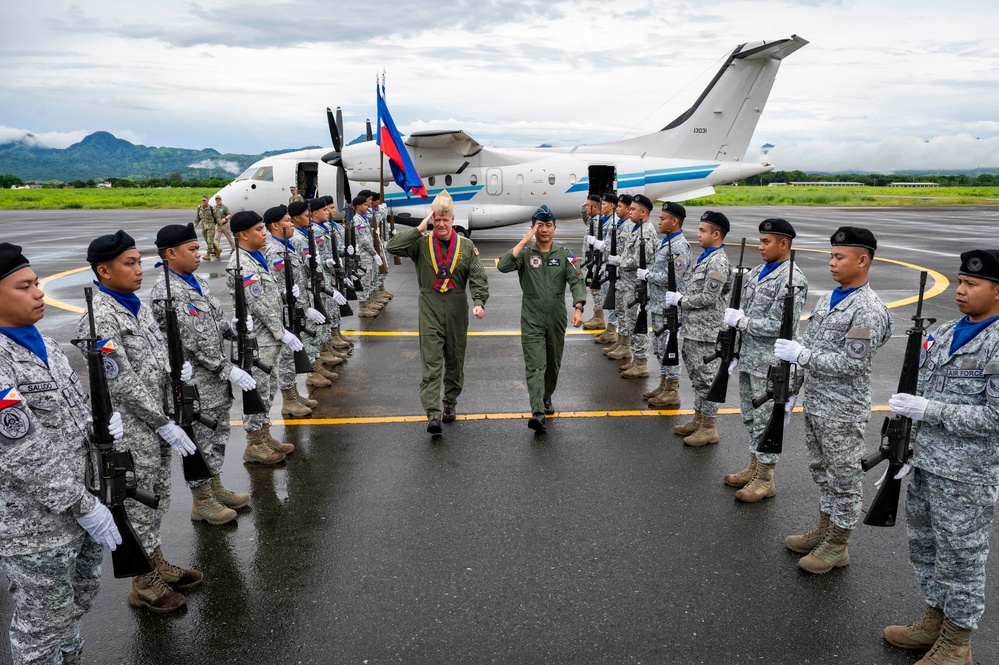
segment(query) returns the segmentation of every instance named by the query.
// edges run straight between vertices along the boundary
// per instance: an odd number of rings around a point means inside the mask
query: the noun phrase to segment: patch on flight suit
[[[849,356],[856,359],[864,359],[868,354],[871,331],[869,328],[858,328],[852,328],[847,332],[846,339],[846,351]]]
[[[550,266],[554,266],[556,267],[561,265],[561,262],[559,258],[555,257],[549,257],[547,260],[547,265]]]
[[[479,256],[479,250],[476,248],[478,247],[473,247],[474,254],[477,256]]]
[[[27,413],[17,406],[10,406],[0,410],[0,443],[10,445],[25,437],[30,432],[32,428],[30,419]]]
[[[532,268],[540,268],[542,264],[542,259],[538,256],[531,256],[529,262],[529,263]]]

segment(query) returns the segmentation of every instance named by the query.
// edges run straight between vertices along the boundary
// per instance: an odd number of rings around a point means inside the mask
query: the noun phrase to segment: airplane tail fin
[[[690,108],[658,132],[601,146],[586,146],[595,151],[705,160],[739,161],[743,159],[770,93],[782,60],[809,42],[793,34],[790,38],[769,42],[751,42],[737,46],[712,80]]]

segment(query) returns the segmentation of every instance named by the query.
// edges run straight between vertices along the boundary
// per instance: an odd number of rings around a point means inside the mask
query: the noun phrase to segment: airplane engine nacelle
[[[537,207],[518,205],[472,205],[469,212],[468,223],[470,229],[497,227],[529,222]]]

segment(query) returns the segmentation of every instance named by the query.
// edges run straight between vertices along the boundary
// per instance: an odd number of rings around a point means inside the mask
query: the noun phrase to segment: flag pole
[[[384,172],[385,157],[384,153],[380,151],[380,182],[379,182],[381,201],[388,206],[389,233],[390,237],[395,235],[395,222],[393,209],[385,197]],[[384,96],[385,90],[385,70],[384,67],[381,78],[381,82],[379,85],[377,73],[376,76],[376,85],[379,95]],[[393,265],[402,265],[401,257],[397,255],[393,255]],[[380,110],[379,108],[378,124],[377,129],[379,137],[379,146],[381,131]]]

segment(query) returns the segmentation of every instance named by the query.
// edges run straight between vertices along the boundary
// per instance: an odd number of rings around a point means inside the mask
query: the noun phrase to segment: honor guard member
[[[385,290],[384,285],[388,272],[388,255],[385,245],[387,239],[384,231],[387,227],[388,209],[387,205],[383,203],[379,192],[372,191],[369,209],[373,215],[374,231],[380,240],[378,250],[382,262],[376,272],[378,277],[377,287],[371,297],[384,306],[395,295]]]
[[[194,224],[195,229],[200,224],[202,227],[202,233],[206,243],[206,252],[202,259],[206,260],[211,260],[213,255],[220,257],[220,252],[217,248],[215,240],[218,221],[215,209],[209,205],[209,200],[207,196],[203,196],[201,204],[197,209]]]
[[[213,475],[210,479],[187,481],[193,497],[191,519],[217,525],[235,520],[236,510],[250,503],[250,494],[232,492],[223,486],[220,477],[230,430],[230,415],[234,390],[252,390],[257,384],[251,375],[231,363],[229,352],[232,323],[225,317],[221,303],[210,291],[207,280],[195,274],[201,262],[198,240],[193,224],[182,225],[168,225],[158,231],[155,242],[160,258],[168,262],[170,273],[170,288],[185,356],[191,360],[193,371],[192,382],[198,387],[200,411],[203,415],[218,422],[214,430],[195,420],[192,427]],[[166,330],[166,276],[160,273],[149,296],[153,314],[161,329]]]
[[[590,194],[581,209],[581,217],[585,230],[585,234],[582,250],[584,256],[590,251],[597,240],[598,227],[602,222],[600,211],[601,198],[596,194]],[[606,326],[603,309],[603,300],[600,286],[590,287],[590,294],[593,304],[594,312],[592,317],[583,323],[583,330],[589,330],[602,329]],[[597,250],[592,250],[595,255]]]
[[[611,235],[616,233],[617,226],[614,214],[618,201],[618,196],[613,193],[605,193],[601,198],[600,213],[603,230],[603,240],[595,240],[593,245],[594,249],[603,253],[603,257],[601,275],[600,300],[602,307],[609,292],[609,283],[606,279],[606,259],[609,254],[612,242]],[[604,332],[594,338],[594,343],[616,345],[618,340],[617,319],[615,309],[604,309],[602,314],[606,324]]]
[[[244,462],[272,465],[282,462],[287,454],[295,449],[293,444],[281,442],[271,435],[268,413],[279,385],[279,371],[278,366],[281,350],[286,347],[294,351],[303,349],[301,341],[284,327],[282,314],[284,286],[262,251],[267,241],[267,234],[261,216],[253,211],[240,211],[233,215],[230,223],[234,234],[239,241],[239,250],[230,257],[227,267],[227,286],[231,297],[239,287],[244,290],[248,313],[248,322],[253,322],[260,363],[273,368],[269,374],[255,368],[251,371],[264,405],[264,413],[243,415],[247,444],[243,456]],[[243,284],[238,284],[234,277],[238,254]]]
[[[339,264],[341,271],[344,267],[343,259],[345,250],[344,233],[344,228],[335,221],[335,207],[333,197],[326,195],[321,198],[325,204],[325,211],[329,229],[328,258],[325,264],[331,275],[331,284],[335,284],[334,271]],[[335,324],[332,331],[332,345],[341,358],[346,359],[353,348],[353,342],[344,336],[340,328],[339,307],[340,302],[338,298],[333,298],[338,303]],[[349,276],[344,272],[344,287],[348,289]],[[340,295],[346,300],[346,293]],[[335,236],[335,249],[332,242]],[[354,288],[351,284],[349,288]]]
[[[221,196],[215,196],[215,205],[213,209],[217,220],[216,232],[214,238],[217,258],[221,259],[221,253],[220,241],[223,234],[228,239],[230,255],[235,248],[235,245],[229,224],[231,218],[231,214],[227,206],[223,204]]]
[[[624,224],[629,226],[628,238],[620,255],[618,266],[620,270],[618,286],[619,294],[626,298],[624,305],[628,320],[627,330],[631,333],[630,341],[631,361],[619,367],[621,377],[625,379],[644,378],[649,376],[647,360],[650,342],[650,333],[638,333],[634,331],[640,307],[637,298],[638,282],[648,280],[648,268],[643,269],[640,279],[638,275],[640,260],[641,247],[643,244],[646,266],[650,265],[657,247],[658,238],[655,228],[649,220],[653,204],[649,197],[639,194],[634,196],[629,208],[630,220]],[[629,304],[635,300],[634,306]]]
[[[431,213],[415,228],[407,230],[394,236],[386,246],[390,254],[412,258],[420,290],[419,303],[419,335],[422,377],[420,385],[420,397],[428,418],[427,432],[438,437],[442,432],[441,420],[447,423],[455,421],[457,400],[463,388],[465,351],[467,342],[468,306],[465,289],[470,286],[474,315],[480,319],[485,316],[484,305],[489,297],[488,280],[473,242],[453,231],[454,212],[453,201],[445,189],[434,198]],[[442,378],[444,386],[442,414],[441,407],[441,388]],[[423,234],[433,222],[430,233]]]
[[[314,315],[309,317],[314,324],[314,336],[310,337],[306,346],[310,358],[313,362],[313,374],[317,374],[331,383],[340,377],[337,373],[324,367],[324,363],[333,365],[342,363],[342,359],[325,352],[324,347],[331,335],[331,323],[328,316],[331,310],[338,311],[326,301],[326,294],[322,292],[315,293],[310,264],[310,256],[309,233],[311,228],[317,254],[316,263],[319,283],[327,284],[321,246],[325,240],[320,228],[311,223],[309,201],[304,209],[300,209],[301,202],[296,202],[295,210],[299,215],[291,215],[292,206],[287,208],[290,221],[294,229],[294,233],[302,246],[302,275],[305,280],[304,286],[309,291],[302,291],[307,302],[302,304],[314,310]],[[325,208],[325,202],[321,199],[311,199],[320,215]],[[327,314],[322,313],[314,308],[317,296]],[[316,384],[315,380],[310,384],[307,378],[307,385]]]
[[[383,261],[375,250],[374,237],[369,218],[369,192],[362,189],[362,193],[355,197],[352,203],[354,210],[353,223],[357,246],[353,248],[357,253],[358,261],[363,272],[357,289],[358,303],[358,315],[362,317],[372,317],[377,316],[383,304],[376,299],[372,299],[373,292],[377,287],[378,269]]]
[[[877,351],[891,336],[893,325],[889,311],[868,284],[868,275],[877,245],[874,235],[868,229],[846,226],[838,229],[831,237],[830,273],[839,286],[831,293],[821,296],[813,309],[801,342],[777,339],[773,350],[778,359],[796,363],[805,369],[804,394],[805,439],[813,478],[820,489],[820,524],[805,534],[785,538],[787,548],[807,555],[799,560],[799,566],[810,573],[821,574],[849,564],[848,539],[859,518],[862,502],[864,435],[871,411],[870,378],[873,358]]]
[[[0,534],[0,567],[8,578],[14,607],[9,636],[13,663],[82,663],[83,640],[79,627],[84,614],[90,609],[100,587],[103,546],[113,550],[122,542],[110,511],[89,492],[84,481],[91,413],[81,380],[56,342],[40,334],[35,325],[44,315],[44,294],[38,286],[38,279],[18,245],[0,242]],[[115,412],[106,426],[116,440],[122,437],[121,416]]]
[[[570,324],[577,328],[581,326],[586,292],[581,273],[575,257],[567,249],[553,243],[556,226],[555,216],[545,204],[533,214],[531,228],[516,246],[501,257],[496,268],[502,273],[517,271],[522,291],[521,331],[527,383],[532,413],[527,425],[536,432],[545,431],[545,416],[555,413],[551,398],[556,387],[563,353],[566,328],[565,290],[568,284],[575,307]]]
[[[883,635],[893,645],[907,649],[931,649],[921,663],[972,664],[970,637],[984,612],[986,567],[995,507],[999,493],[999,368],[999,250],[974,250],[962,253],[956,298],[958,309],[965,317],[941,325],[924,345],[917,395],[894,394],[889,401],[891,411],[916,421],[906,499],[907,531],[910,558],[926,605],[923,619],[907,626],[888,626]]]
[[[659,232],[664,234],[648,272],[650,318],[653,331],[659,330],[665,326],[665,295],[668,290],[669,262],[673,263],[676,287],[681,294],[685,292],[689,278],[692,255],[689,243],[682,234],[682,226],[686,212],[683,206],[674,202],[664,202],[659,217]],[[658,386],[643,394],[652,408],[678,408],[681,402],[678,390],[681,370],[679,362],[674,367],[665,364],[669,331],[665,331],[658,335],[653,332],[653,350],[660,364],[661,379]],[[682,348],[682,334],[678,333],[677,348]]]
[[[134,240],[120,229],[115,234],[100,236],[90,243],[86,259],[97,277],[92,307],[97,336],[117,351],[106,354],[104,363],[111,399],[121,413],[135,465],[135,474],[141,484],[160,497],[155,510],[128,498],[124,504],[133,527],[155,568],[149,574],[133,577],[127,600],[131,606],[161,613],[173,611],[186,604],[186,598],[177,591],[192,589],[202,583],[202,573],[169,564],[162,551],[161,522],[170,505],[171,487],[171,449],[182,456],[195,452],[195,445],[180,426],[165,415],[163,400],[169,377],[169,366],[159,327],[149,307],[143,307],[136,293],[141,288],[143,272]],[[87,315],[78,322],[77,337],[89,337],[90,328]],[[185,360],[181,379],[190,380],[193,369]]]
[[[307,244],[308,224],[311,224],[318,254],[316,260],[324,290],[320,295],[329,320],[320,328],[321,334],[318,361],[319,372],[326,378],[332,381],[337,379],[339,375],[334,371],[327,369],[326,365],[334,367],[343,363],[347,354],[340,354],[333,345],[333,329],[339,329],[340,321],[339,305],[346,302],[345,297],[333,288],[334,282],[330,266],[332,243],[329,238],[331,230],[328,224],[328,208],[324,199],[313,199],[308,202],[294,202],[288,206],[289,216],[300,233],[304,230],[306,234],[305,239]]]
[[[284,271],[291,269],[293,287],[292,294],[305,313],[307,330],[317,332],[320,318],[325,322],[321,314],[311,307],[310,295],[306,288],[307,279],[303,251],[305,247],[299,235],[295,233],[286,208],[283,204],[264,211],[263,220],[269,234],[263,251],[283,295],[287,292]],[[295,349],[287,344],[281,351],[278,364],[279,384],[282,396],[282,415],[296,417],[311,416],[313,408],[318,406],[318,401],[303,396],[298,392],[296,368],[294,358]],[[307,373],[306,386],[327,387],[333,385],[315,369],[319,351],[314,342],[315,336],[303,335],[301,342],[312,364],[312,372]],[[291,266],[286,264],[286,249]]]
[[[698,242],[703,251],[697,259],[685,293],[665,292],[664,306],[679,306],[684,330],[682,358],[695,393],[694,416],[690,422],[673,427],[676,434],[683,436],[685,445],[697,447],[719,442],[716,426],[717,404],[705,399],[720,362],[717,358],[707,365],[702,359],[713,351],[718,332],[723,322],[723,314],[735,274],[724,250],[724,239],[730,229],[730,222],[724,214],[708,210],[701,216],[698,231]]]
[[[288,202],[289,205],[296,201],[304,201],[304,197],[298,193],[296,186],[290,186],[289,189],[290,196]]]
[[[768,400],[758,408],[753,407],[754,398],[766,393],[769,367],[775,362],[773,348],[779,334],[788,282],[788,266],[792,241],[796,234],[791,224],[782,218],[765,219],[759,226],[760,253],[764,263],[753,268],[745,277],[740,309],[725,309],[724,324],[741,332],[741,344],[738,371],[742,417],[749,434],[749,464],[741,471],[725,475],[723,480],[726,485],[739,488],[735,495],[739,501],[754,502],[776,495],[773,473],[780,454],[756,452],[773,411],[773,400]],[[807,279],[795,264],[793,280],[795,336],[802,309],[807,298]],[[784,408],[789,414],[796,399],[792,396]]]
[[[629,293],[629,288],[633,291],[633,279],[629,280],[619,267],[617,274],[616,296],[615,303],[615,320],[617,324],[617,338],[615,342],[601,350],[607,357],[614,360],[629,360],[633,357],[631,347],[631,337],[633,330],[634,322],[628,323],[628,304],[632,297]],[[623,194],[618,197],[618,202],[615,209],[614,232],[616,236],[616,246],[617,254],[615,259],[609,254],[604,260],[609,266],[620,260],[627,250],[628,237],[633,226],[630,222],[630,208],[634,198],[627,194]],[[609,245],[605,242],[606,247],[609,252]]]

